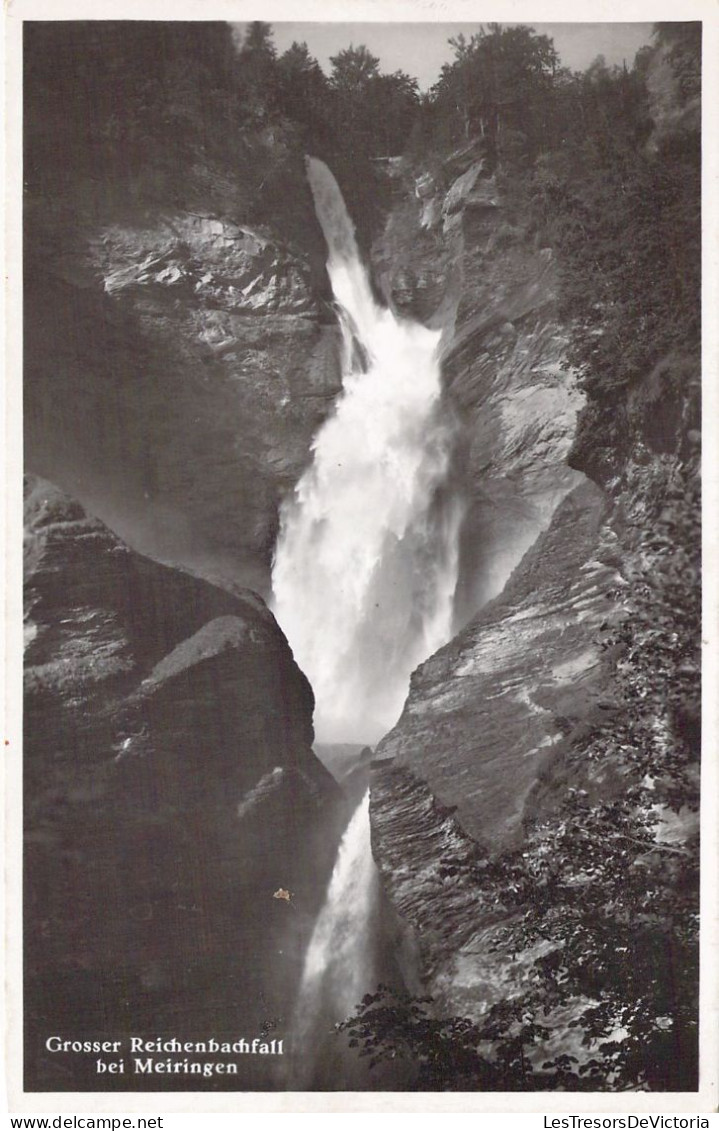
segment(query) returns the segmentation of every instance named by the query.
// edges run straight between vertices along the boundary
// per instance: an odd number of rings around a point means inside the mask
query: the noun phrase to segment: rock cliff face
[[[621,402],[586,408],[564,359],[568,339],[557,313],[557,271],[551,251],[526,238],[511,220],[507,189],[485,176],[479,150],[468,146],[440,166],[406,181],[374,253],[382,289],[395,307],[442,329],[446,398],[457,416],[457,475],[467,500],[455,638],[415,671],[403,715],[375,752],[371,773],[372,847],[387,892],[407,932],[407,985],[432,996],[436,1016],[481,1019],[496,1005],[509,1010],[567,952],[572,928],[561,917],[593,872],[562,856],[567,888],[541,920],[542,885],[557,882],[549,861],[576,799],[614,837],[622,813],[643,833],[621,866],[642,901],[652,886],[676,902],[684,891],[665,863],[690,862],[696,829],[696,689],[699,673],[696,642],[684,641],[663,596],[651,607],[652,562],[676,599],[693,608],[698,549],[692,445],[697,444],[697,358],[671,355],[633,385]],[[658,1017],[656,1045],[636,1052],[645,1080],[662,1089],[693,1078],[695,1021],[680,1019],[684,1008],[691,1014],[697,986],[691,983],[661,999],[671,1021]],[[544,1053],[591,1055],[571,1037],[600,982],[571,999],[561,990],[539,1001],[560,1003]],[[652,985],[676,985],[675,969],[692,969],[691,943],[681,960],[673,952],[676,939],[662,942],[669,970],[646,975]],[[515,874],[498,882],[492,867],[519,860]],[[682,128],[664,106],[657,130]],[[654,97],[661,93],[661,53],[653,69]],[[605,422],[616,417],[622,421],[622,447]],[[667,783],[674,774],[675,784],[659,802],[655,777]],[[661,1026],[676,1033],[674,1052],[666,1052]],[[669,936],[669,912],[655,919]],[[639,945],[629,931],[625,953]],[[676,840],[664,818],[671,809]],[[621,934],[623,909],[611,929]],[[672,1056],[685,1066],[672,1076]],[[600,1087],[608,1072],[595,1067]]]
[[[29,1089],[97,1088],[94,1058],[48,1054],[43,1042],[54,1033],[81,1040],[95,1035],[162,1034],[196,1040],[213,1036],[285,1036],[305,944],[330,872],[344,812],[338,787],[311,752],[313,696],[272,616],[254,593],[230,593],[136,555],[66,495],[42,480],[32,480],[27,500],[26,584],[25,811],[26,1066]],[[249,1057],[246,1076],[228,1078],[232,1087],[266,1087],[277,1081],[276,1070]],[[123,1090],[148,1084],[128,1073],[101,1084]],[[280,888],[292,892],[292,904],[273,896]],[[188,1087],[182,1076],[162,1086]]]
[[[494,853],[521,843],[528,800],[554,763],[563,744],[561,720],[569,715],[578,720],[594,715],[606,684],[596,632],[612,607],[607,592],[616,582],[616,540],[603,524],[607,507],[599,490],[589,483],[574,490],[559,507],[550,527],[525,556],[502,591],[460,634],[414,672],[406,708],[396,727],[377,748],[372,773],[373,847],[390,897],[404,919],[416,929],[426,986],[443,1012],[462,1016],[484,1011],[505,979],[488,986],[498,975],[482,944],[488,927],[497,922],[497,910],[484,907],[479,886],[467,877],[448,879],[442,872],[450,860],[467,855],[478,843]]]
[[[505,981],[487,966],[481,938],[497,915],[480,908],[476,884],[442,878],[446,860],[472,852],[478,842],[498,851],[521,840],[526,801],[562,739],[556,719],[566,713],[590,713],[602,688],[596,630],[608,611],[605,593],[615,574],[611,532],[602,527],[607,507],[601,491],[566,464],[583,398],[564,362],[566,335],[558,316],[556,266],[550,249],[532,245],[513,224],[496,180],[486,176],[478,146],[468,146],[428,173],[405,177],[383,235],[372,249],[379,285],[396,309],[441,328],[445,395],[457,421],[456,474],[466,501],[456,614],[459,635],[416,670],[402,718],[377,749],[371,775],[372,844],[387,892],[413,937],[418,966],[405,972],[410,985],[418,975],[441,1013],[481,1015]]]
[[[298,477],[307,460],[310,440],[339,388],[338,338],[334,327],[322,323],[305,262],[272,239],[242,226],[212,207],[203,215],[177,211],[102,220],[76,236],[72,254],[33,261],[27,283],[26,439],[28,465],[66,487],[138,547],[163,558],[227,576],[240,575],[265,593],[279,499]]]
[[[380,287],[395,308],[441,329],[446,398],[457,418],[456,477],[468,505],[463,530],[456,622],[461,625],[485,602],[498,594],[511,570],[549,522],[558,503],[583,478],[566,463],[582,398],[571,373],[562,368],[567,338],[557,315],[556,267],[551,249],[533,246],[512,223],[494,179],[486,178],[476,146],[454,154],[431,174],[409,175],[381,238],[374,246],[374,262]]]
[[[26,32],[25,367],[26,466],[66,489],[140,551],[208,574],[238,577],[266,594],[279,499],[294,483],[307,463],[310,440],[339,389],[339,334],[325,302],[324,250],[298,148],[289,148],[275,133],[226,121],[237,94],[224,90],[221,49],[202,67],[215,32],[221,45],[230,34],[226,25],[206,25],[200,38],[182,30],[187,25],[139,25],[137,36],[119,23],[30,25]],[[88,116],[84,82],[94,89],[95,114]],[[142,73],[144,51],[153,77]]]

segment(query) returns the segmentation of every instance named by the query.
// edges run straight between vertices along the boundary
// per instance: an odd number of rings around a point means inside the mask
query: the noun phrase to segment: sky
[[[306,42],[311,53],[328,73],[331,69],[329,58],[350,45],[363,44],[380,59],[381,69],[386,72],[402,70],[417,78],[421,89],[426,90],[437,81],[443,63],[452,61],[454,54],[447,40],[463,32],[466,38],[479,31],[480,23],[448,23],[436,22],[414,23],[313,23],[273,21],[274,41],[280,54],[295,41]],[[563,64],[574,70],[583,70],[601,53],[609,64],[631,64],[638,48],[650,42],[652,23],[531,23],[537,33],[550,36]]]

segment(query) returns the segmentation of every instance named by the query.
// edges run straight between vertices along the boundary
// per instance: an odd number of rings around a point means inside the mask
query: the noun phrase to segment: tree
[[[240,52],[241,57],[245,60],[256,59],[274,60],[276,56],[276,50],[272,40],[273,30],[271,24],[263,21],[253,21],[248,24]]]
[[[559,61],[551,39],[524,26],[504,28],[497,24],[490,24],[468,40],[462,35],[449,41],[455,52],[455,61],[443,67],[440,78],[432,93],[441,116],[454,118],[459,128],[457,140],[479,135],[484,138],[487,151],[493,161],[502,160],[504,140],[522,134],[526,140],[527,156],[535,156],[547,144],[551,122],[551,99],[555,75],[559,68]]]
[[[363,45],[347,48],[331,59],[333,66],[330,85],[336,96],[334,108],[337,137],[342,139],[347,150],[361,159],[394,154],[403,150],[415,119],[419,104],[419,92],[416,80],[401,70],[388,75],[380,73],[378,59]]]
[[[303,76],[323,74],[317,60],[310,53],[306,42],[293,42],[280,58],[279,62],[282,70],[289,76]]]
[[[377,75],[368,82],[365,97],[365,109],[368,125],[367,133],[371,156],[390,156],[403,152],[416,117],[419,103],[419,93],[416,80],[400,71],[387,75]]]
[[[279,81],[282,110],[286,116],[303,124],[313,138],[325,137],[330,114],[328,105],[331,95],[329,84],[317,61],[310,53],[306,43],[299,43],[295,41],[278,60]]]
[[[375,56],[363,45],[355,47],[351,45],[331,58],[332,67],[331,82],[337,91],[343,94],[355,97],[365,92],[370,81],[379,75],[379,58]]]
[[[685,22],[667,23],[662,22],[654,24],[653,33],[658,45],[667,48],[670,61],[678,81],[682,105],[699,96],[701,91],[701,60],[702,26],[700,22]]]
[[[698,350],[700,299],[700,152],[697,135],[690,128],[662,136],[651,147],[647,143],[652,129],[646,86],[647,57],[642,54],[635,69],[608,68],[600,57],[575,81],[572,96],[575,124],[567,130],[561,152],[545,156],[534,168],[534,219],[557,251],[561,275],[563,312],[574,327],[569,361],[582,373],[584,385],[597,404],[610,403],[616,420],[616,389],[629,388],[671,352]],[[686,38],[677,37],[684,51]]]
[[[275,46],[272,41],[272,25],[262,21],[253,21],[248,24],[239,54],[239,85],[245,113],[250,123],[256,126],[261,125],[278,113],[278,71]]]

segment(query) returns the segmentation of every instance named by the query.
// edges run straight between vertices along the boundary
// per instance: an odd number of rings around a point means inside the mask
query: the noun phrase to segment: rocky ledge
[[[442,874],[448,860],[471,854],[479,842],[496,854],[519,843],[528,799],[563,745],[562,718],[586,719],[596,711],[606,685],[596,633],[611,607],[608,590],[618,582],[616,544],[610,528],[603,524],[607,506],[600,490],[588,482],[571,493],[558,509],[550,527],[515,570],[501,596],[494,600],[453,640],[416,670],[400,722],[377,747],[371,781],[372,846],[391,900],[416,935],[423,981],[443,1013],[482,1013],[499,995],[488,988],[487,957],[478,940],[497,914],[480,907],[481,889],[466,877],[448,878]]]
[[[27,496],[25,764],[25,994],[27,1087],[40,1090],[96,1088],[93,1058],[51,1056],[43,1044],[55,1032],[81,1038],[146,1032],[197,1040],[215,1034],[283,1036],[300,974],[301,955],[332,866],[344,810],[338,787],[311,751],[313,695],[273,618],[260,599],[248,591],[229,592],[135,554],[70,498],[42,480],[32,479]],[[253,1064],[239,1086],[269,1087],[272,1071]],[[131,1088],[130,1076],[102,1084]],[[280,890],[291,893],[291,901],[273,897]]]

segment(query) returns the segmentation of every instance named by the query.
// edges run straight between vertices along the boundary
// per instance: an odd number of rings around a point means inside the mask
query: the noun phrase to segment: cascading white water
[[[438,505],[438,493],[448,473],[452,429],[440,403],[439,333],[395,316],[375,301],[356,244],[353,227],[334,177],[323,163],[311,158],[306,162],[316,210],[329,250],[328,271],[338,307],[344,342],[343,391],[334,411],[315,437],[311,465],[282,509],[272,577],[274,611],[291,644],[297,662],[310,679],[316,698],[315,730],[320,741],[375,741],[395,723],[405,698],[412,669],[449,638],[458,560],[457,544],[460,515],[458,505]]]
[[[379,903],[379,880],[370,845],[369,794],[368,790],[352,817],[342,838],[322,909],[316,921],[305,957],[301,981],[290,1032],[293,1088],[338,1086],[342,1080],[345,1088],[352,1088],[357,1081],[363,1079],[366,1067],[353,1055],[343,1058],[343,1046],[335,1040],[333,1025],[351,1014],[366,992],[374,987],[383,962],[377,951]]]
[[[369,797],[368,791],[353,815],[342,839],[322,910],[316,922],[306,955],[298,1000],[298,1030],[308,1032],[314,1027],[324,994],[328,1005],[342,1016],[349,1012],[366,991],[373,974],[372,930],[378,887],[377,875],[370,846]]]
[[[328,268],[343,336],[343,390],[332,415],[314,437],[312,463],[283,507],[272,575],[274,612],[316,694],[315,730],[319,740],[372,742],[392,727],[400,712],[413,668],[450,638],[458,562],[459,505],[442,496],[450,465],[453,426],[441,403],[439,333],[399,318],[376,302],[355,241],[354,230],[335,179],[323,163],[309,158],[306,169],[328,248]],[[325,1038],[334,1023],[349,1014],[388,966],[378,947],[379,885],[370,845],[369,794],[352,817],[341,844],[325,900],[308,947],[291,1033],[297,1086],[316,1086],[318,1080],[352,1081],[358,1059]]]

